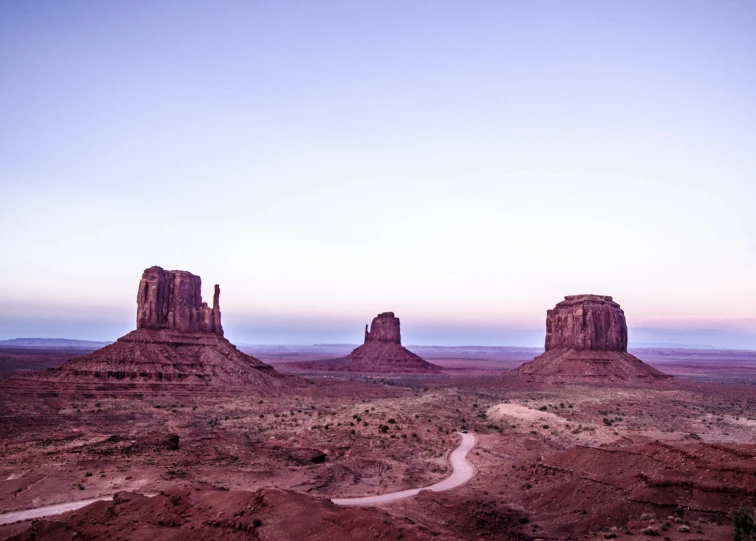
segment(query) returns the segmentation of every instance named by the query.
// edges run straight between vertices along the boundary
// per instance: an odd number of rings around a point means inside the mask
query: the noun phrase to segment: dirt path
[[[473,467],[466,459],[468,453],[474,446],[476,442],[474,435],[461,432],[461,443],[450,455],[449,460],[453,470],[452,474],[446,479],[435,484],[425,487],[380,495],[357,498],[335,499],[330,500],[337,505],[346,506],[372,505],[390,502],[413,496],[424,490],[430,490],[436,492],[445,491],[460,486],[472,478],[475,472]],[[97,501],[106,501],[113,500],[113,495],[45,506],[37,508],[0,514],[0,525],[51,516],[77,510]]]
[[[352,506],[373,505],[391,502],[413,496],[424,490],[428,490],[436,492],[445,491],[462,485],[472,478],[475,472],[474,468],[467,460],[467,455],[477,442],[473,434],[461,433],[462,438],[460,444],[450,455],[449,460],[453,470],[452,474],[447,479],[426,487],[407,490],[380,495],[355,498],[335,499],[330,500],[335,504],[342,506]]]
[[[109,501],[113,499],[113,495],[65,503],[50,505],[32,509],[16,511],[0,514],[0,525],[8,524],[21,521],[35,519],[64,513],[76,510],[98,501]]]

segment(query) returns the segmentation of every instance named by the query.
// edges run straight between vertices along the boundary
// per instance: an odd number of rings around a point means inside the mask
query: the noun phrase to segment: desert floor
[[[298,374],[306,382],[285,390],[185,388],[180,385],[125,386],[32,384],[29,380],[0,379],[0,513],[120,493],[114,502],[102,502],[60,516],[0,526],[0,539],[84,539],[110,537],[116,539],[568,539],[595,538],[644,539],[653,531],[668,539],[731,539],[733,530],[730,513],[742,504],[756,507],[756,353],[648,353],[650,364],[679,376],[669,383],[629,386],[568,385],[548,386],[525,383],[507,372],[532,352],[436,351],[425,356],[445,368],[444,374],[421,377]],[[413,498],[369,508],[338,508],[329,499],[374,495],[434,484],[451,474],[447,454],[458,445],[460,429],[475,434],[478,441],[469,458],[477,473],[468,484],[447,492],[423,492]],[[293,373],[292,361],[326,357],[318,348],[274,348],[250,352],[284,372]],[[62,362],[62,352],[51,352],[50,366]],[[44,364],[44,352],[34,352],[35,367]],[[17,373],[24,351],[10,369]]]

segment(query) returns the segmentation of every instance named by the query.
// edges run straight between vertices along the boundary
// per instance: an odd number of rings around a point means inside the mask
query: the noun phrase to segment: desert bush
[[[756,540],[756,510],[746,508],[744,504],[741,504],[740,508],[731,512],[731,516],[734,524],[734,530],[733,541],[752,541]]]
[[[651,526],[648,526],[642,530],[642,534],[649,536],[658,536],[660,535],[659,531],[655,528]]]

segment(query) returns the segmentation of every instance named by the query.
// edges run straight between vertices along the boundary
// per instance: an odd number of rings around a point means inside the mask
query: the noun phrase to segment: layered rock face
[[[386,312],[380,314],[372,320],[369,332],[367,324],[365,331],[365,343],[372,342],[385,342],[401,344],[400,323],[399,318],[395,317],[393,312]]]
[[[627,352],[627,327],[624,312],[611,296],[589,295],[567,296],[552,309],[547,311],[545,351],[560,348],[565,348],[577,350],[608,351]]]
[[[598,295],[576,295],[567,297],[552,309],[547,311],[546,326],[545,353],[515,369],[514,373],[536,380],[559,382],[621,382],[639,380],[660,380],[668,377],[627,352],[627,326],[623,310],[611,297]]]
[[[156,330],[167,329],[182,332],[197,332],[210,333],[223,336],[219,303],[220,288],[216,284],[212,308],[202,301],[200,277],[185,271],[167,271],[159,267],[155,266],[145,270],[139,285],[137,300],[137,329],[151,329]]]
[[[137,298],[137,329],[120,338],[115,342],[88,355],[71,360],[60,367],[40,372],[39,378],[80,382],[86,378],[114,382],[142,382],[251,385],[275,387],[281,385],[281,376],[271,367],[251,356],[244,354],[223,337],[219,300],[220,288],[216,284],[212,309],[201,299],[201,278],[186,271],[167,271],[159,267],[152,267],[145,270],[140,281]]]
[[[364,344],[354,350],[345,358],[297,363],[300,368],[319,371],[330,371],[353,372],[372,374],[407,373],[424,373],[441,371],[439,367],[424,360],[401,345],[400,320],[391,312],[383,312],[373,319],[370,328],[366,324]]]

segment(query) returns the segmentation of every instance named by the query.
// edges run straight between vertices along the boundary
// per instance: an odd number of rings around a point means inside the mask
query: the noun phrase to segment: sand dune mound
[[[627,327],[624,312],[612,297],[595,295],[568,296],[553,309],[547,311],[545,353],[515,369],[514,373],[531,379],[558,382],[619,382],[643,380],[662,380],[670,377],[653,368],[627,352]]]

